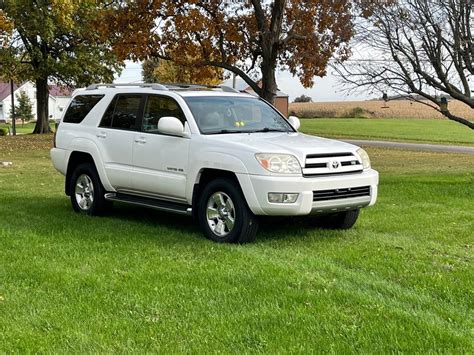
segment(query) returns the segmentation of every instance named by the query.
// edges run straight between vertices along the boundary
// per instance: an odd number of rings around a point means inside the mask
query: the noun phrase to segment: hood
[[[221,141],[227,144],[232,143],[239,146],[245,150],[250,150],[256,153],[281,153],[292,154],[299,158],[300,162],[304,162],[306,155],[311,154],[354,152],[358,147],[351,144],[335,140],[328,139],[300,133],[266,132],[267,133],[232,134],[208,135],[207,137],[217,141]]]

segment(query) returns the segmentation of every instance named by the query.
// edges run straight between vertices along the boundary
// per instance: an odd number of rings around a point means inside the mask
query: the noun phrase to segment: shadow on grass
[[[188,243],[192,244],[196,241],[207,242],[207,240],[201,232],[197,221],[193,217],[174,214],[146,208],[116,203],[109,213],[102,217],[96,217],[81,215],[73,211],[68,198],[51,197],[36,199],[15,197],[14,208],[9,208],[11,219],[5,224],[19,233],[23,230],[31,230],[43,235],[64,235],[73,237],[90,238],[94,240],[109,240],[113,237],[117,242],[122,239],[127,240],[151,240],[165,244]],[[343,237],[345,232],[330,231],[319,229],[314,225],[312,218],[292,217],[262,217],[260,221],[260,226],[257,238],[257,244],[263,244],[277,240],[286,240],[290,241],[335,237]],[[29,214],[24,211],[38,211],[33,215]]]

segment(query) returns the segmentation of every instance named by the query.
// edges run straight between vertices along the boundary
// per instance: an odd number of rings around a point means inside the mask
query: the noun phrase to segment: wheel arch
[[[219,178],[225,178],[234,181],[238,188],[242,189],[236,174],[232,171],[212,168],[211,168],[202,168],[199,172],[197,177],[193,188],[192,199],[192,205],[193,215],[195,215],[200,195],[204,188],[209,182]]]
[[[74,170],[74,168],[81,164],[86,163],[92,163],[96,166],[93,156],[89,153],[81,151],[73,151],[70,155],[68,162],[66,173],[65,186],[65,191],[66,195],[71,196],[70,185],[70,180]]]

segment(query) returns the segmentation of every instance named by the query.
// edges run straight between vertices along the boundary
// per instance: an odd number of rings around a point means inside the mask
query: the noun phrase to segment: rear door
[[[145,96],[140,94],[117,94],[111,102],[102,119],[97,131],[97,141],[101,152],[105,170],[108,178],[112,186],[117,190],[125,190],[132,189],[133,155],[133,143],[134,137],[139,129]]]
[[[177,102],[172,97],[157,95],[148,95],[144,107],[144,112],[139,134],[135,133],[133,141],[133,162],[135,169],[132,181],[134,190],[159,197],[176,200],[185,200],[186,177],[190,142],[189,138],[166,135],[159,132],[157,128],[159,120],[163,117],[170,116],[178,118],[184,125],[186,121],[184,113]]]

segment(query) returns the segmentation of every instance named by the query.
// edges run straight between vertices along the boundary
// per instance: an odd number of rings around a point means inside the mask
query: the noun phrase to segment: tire
[[[355,210],[347,211],[334,214],[326,216],[322,216],[319,222],[319,226],[323,228],[330,229],[346,230],[352,228],[356,222],[358,218],[360,212],[359,208]]]
[[[82,163],[76,167],[71,175],[69,189],[72,206],[75,211],[82,214],[91,215],[103,215],[110,209],[111,203],[103,198],[106,192],[100,181],[96,168],[93,163]]]
[[[219,178],[208,183],[204,188],[199,198],[197,215],[201,229],[208,239],[222,243],[237,243],[242,244],[254,241],[258,230],[258,219],[250,210],[247,204],[240,188],[236,182],[232,180],[223,178]]]

